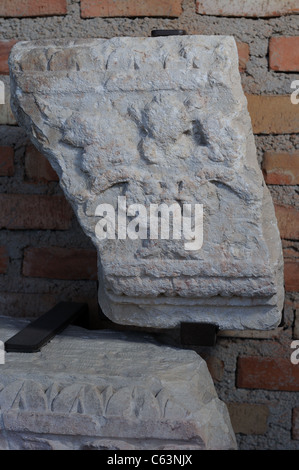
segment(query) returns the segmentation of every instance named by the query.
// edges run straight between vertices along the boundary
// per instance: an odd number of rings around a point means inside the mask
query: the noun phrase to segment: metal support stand
[[[37,352],[55,336],[72,323],[84,328],[88,327],[88,305],[83,303],[65,302],[61,302],[52,309],[37,319],[33,321],[11,338],[5,342],[5,351],[9,352],[30,353]],[[181,322],[180,327],[180,336],[181,344],[185,346],[207,346],[211,347],[215,346],[217,335],[219,329],[217,324]],[[113,328],[114,324],[111,322]]]
[[[216,342],[217,334],[219,329],[218,325],[214,324],[204,323],[196,323],[182,322],[180,331],[181,333],[181,343],[186,346],[190,345],[195,346],[215,346]]]
[[[65,302],[61,302],[52,309],[40,317],[29,324],[25,328],[5,342],[5,348],[6,352],[23,352],[28,353],[37,352],[57,334],[59,333],[75,320],[80,320],[88,316],[88,305],[83,303]]]
[[[185,30],[152,30],[151,32],[151,36],[154,37],[158,37],[178,35],[185,35],[187,34]]]

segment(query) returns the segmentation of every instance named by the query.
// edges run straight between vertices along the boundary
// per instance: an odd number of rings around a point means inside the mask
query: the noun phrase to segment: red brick
[[[299,407],[297,407],[293,409],[292,418],[292,439],[297,440],[299,440]]]
[[[290,14],[299,12],[298,0],[196,0],[196,9],[197,13],[205,15],[241,17],[272,17]]]
[[[247,64],[249,60],[250,54],[249,44],[242,42],[236,42],[238,51],[239,59],[239,71],[241,72],[245,72],[246,70]]]
[[[26,175],[30,182],[36,183],[43,182],[55,181],[59,181],[58,175],[53,169],[49,162],[44,155],[39,152],[34,145],[30,144],[26,147],[25,162],[25,167]]]
[[[227,406],[231,420],[232,427],[235,433],[241,433],[247,435],[262,435],[266,433],[267,429],[267,424],[269,413],[269,409],[266,405],[243,403],[227,403]]]
[[[283,153],[267,152],[264,154],[263,165],[263,171],[265,180],[267,184],[280,185],[295,185],[299,184],[299,151],[291,153]]]
[[[6,273],[8,267],[9,261],[9,260],[5,247],[1,247],[0,245],[0,274],[2,274]]]
[[[299,259],[289,260],[290,259],[286,260],[285,259],[284,268],[284,272],[285,290],[288,292],[299,292]]]
[[[293,338],[299,340],[299,303],[297,304],[295,304],[295,319],[293,331]]]
[[[77,280],[85,279],[88,280],[97,280],[97,261],[96,252],[92,250],[54,247],[39,248],[31,247],[25,250],[23,266],[23,275],[29,277],[33,277],[54,279]]]
[[[40,229],[65,230],[69,228],[73,214],[72,210],[65,198],[61,196],[35,195],[13,194],[0,194],[0,228],[13,229]]]
[[[18,41],[14,40],[9,40],[5,41],[0,41],[0,73],[1,75],[5,75],[9,74],[8,59],[10,52],[12,48],[16,43]]]
[[[237,387],[252,389],[279,390],[284,391],[299,391],[299,369],[298,365],[293,365],[289,358],[278,358],[249,356],[247,357],[241,357],[238,359],[237,374]]]
[[[299,251],[297,251],[296,246],[294,246],[292,241],[284,240],[282,240],[282,243],[284,260],[294,260],[299,259]]]
[[[288,292],[299,292],[299,253],[294,246],[290,245],[290,242],[283,241],[283,245],[284,267],[284,272],[285,290]],[[294,331],[295,337],[299,336],[299,324],[296,317],[296,321],[294,327]],[[295,307],[298,309],[298,306]]]
[[[275,204],[274,206],[279,229],[281,238],[295,240],[299,240],[299,211],[295,207],[291,206]]]
[[[253,128],[253,132],[256,134],[280,134],[299,133],[299,116],[298,107],[291,102],[290,95],[247,95],[248,105],[248,109],[251,117]]]
[[[0,176],[13,176],[14,174],[14,151],[12,147],[6,146],[0,146]]]
[[[271,70],[286,72],[299,72],[299,36],[295,36],[293,37],[274,37],[270,39],[269,46],[269,62]]]
[[[143,17],[148,16],[161,17],[177,17],[181,15],[182,11],[182,0],[103,0],[81,0],[81,18],[104,17]]]
[[[1,0],[0,7],[0,17],[32,17],[41,16],[64,15],[67,13],[67,0]]]

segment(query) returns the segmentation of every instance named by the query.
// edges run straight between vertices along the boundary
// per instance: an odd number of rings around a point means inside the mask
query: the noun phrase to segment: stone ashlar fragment
[[[258,165],[250,118],[239,75],[237,48],[233,38],[224,36],[173,36],[153,38],[120,37],[111,39],[91,39],[20,42],[13,48],[10,58],[10,69],[12,88],[12,108],[19,124],[26,129],[33,143],[49,160],[60,178],[60,183],[86,234],[91,238],[98,250],[99,302],[105,314],[117,323],[162,328],[176,327],[181,321],[217,323],[221,329],[268,329],[276,327],[280,322],[284,296],[282,249],[272,201]],[[117,213],[119,197],[125,197],[128,206],[135,204],[147,208],[152,204],[178,204],[183,209],[187,204],[203,206],[203,243],[198,250],[186,250],[184,239],[118,238],[98,239],[95,228],[100,219],[95,213],[101,204],[110,204]]]

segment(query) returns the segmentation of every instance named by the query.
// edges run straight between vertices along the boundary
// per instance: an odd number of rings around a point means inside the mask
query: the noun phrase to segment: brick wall
[[[80,228],[59,187],[57,175],[44,158],[28,141],[22,129],[18,128],[9,107],[8,54],[15,41],[43,38],[76,37],[149,36],[152,29],[185,28],[189,34],[229,34],[236,38],[239,54],[239,66],[255,135],[259,161],[273,198],[284,249],[286,297],[283,325],[271,332],[221,332],[215,348],[196,348],[198,352],[206,359],[220,397],[227,403],[240,449],[299,449],[299,366],[291,363],[291,342],[299,337],[299,217],[298,206],[299,156],[299,105],[292,104],[290,98],[292,81],[299,80],[299,14],[298,0],[158,0],[54,0],[2,0],[0,6],[0,79],[6,84],[6,104],[0,106],[0,296],[1,315],[37,317],[61,300],[88,301],[95,326],[97,317],[96,282],[96,259],[95,250]]]

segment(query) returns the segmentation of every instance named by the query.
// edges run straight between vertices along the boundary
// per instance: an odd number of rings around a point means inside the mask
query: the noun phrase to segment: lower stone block
[[[115,332],[107,330],[90,331],[70,325],[62,334],[57,336],[39,352],[31,354],[17,353],[6,353],[5,364],[0,366],[0,408],[2,428],[0,432],[0,449],[58,449],[236,449],[236,442],[226,406],[218,398],[205,361],[194,352],[161,345],[152,337],[144,334]],[[26,325],[26,321],[0,317],[0,339],[5,341]]]

